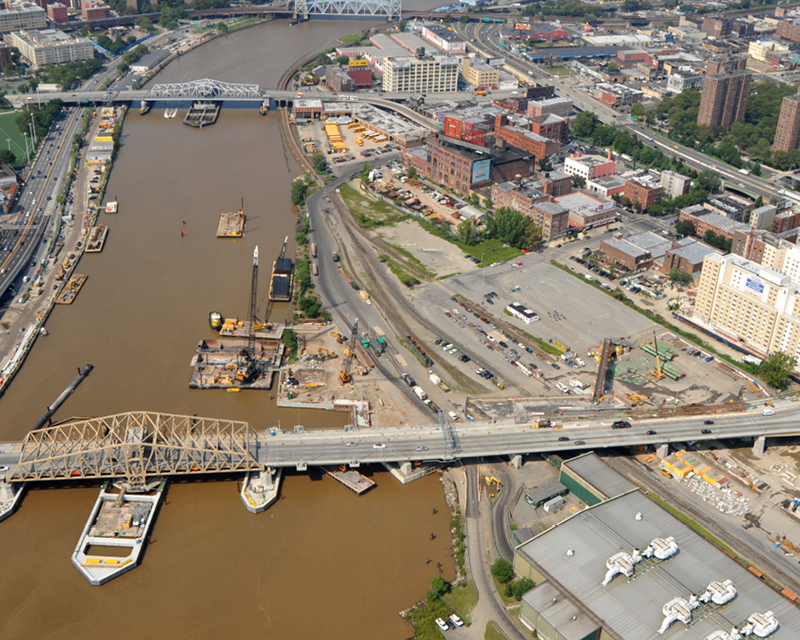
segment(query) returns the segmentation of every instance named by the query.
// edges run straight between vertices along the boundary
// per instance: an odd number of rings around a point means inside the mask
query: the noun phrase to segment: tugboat
[[[223,318],[220,312],[212,311],[209,315],[209,321],[211,328],[219,332],[223,325]]]

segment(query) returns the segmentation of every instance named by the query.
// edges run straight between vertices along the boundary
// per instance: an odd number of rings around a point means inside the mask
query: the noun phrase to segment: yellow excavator
[[[355,357],[355,350],[358,337],[358,318],[356,318],[354,322],[353,328],[349,343],[345,349],[344,358],[340,372],[340,379],[343,384],[347,384],[352,381],[351,370],[353,360]]]

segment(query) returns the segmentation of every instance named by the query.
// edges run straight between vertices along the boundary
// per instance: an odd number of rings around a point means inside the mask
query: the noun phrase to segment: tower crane
[[[352,366],[352,362],[355,356],[355,350],[358,337],[358,319],[356,317],[350,339],[345,350],[345,355],[340,373],[340,379],[343,384],[346,384],[352,381],[352,378],[350,372]]]

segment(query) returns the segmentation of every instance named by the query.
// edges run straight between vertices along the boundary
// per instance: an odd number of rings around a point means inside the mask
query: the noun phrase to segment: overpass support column
[[[522,455],[517,454],[519,455],[511,455],[510,458],[510,463],[513,469],[520,469],[522,465]]]
[[[669,454],[669,445],[665,443],[657,446],[656,451],[657,456],[661,459],[666,458]]]
[[[412,466],[411,462],[405,461],[407,462],[403,462],[400,466],[400,472],[405,476],[409,476],[412,472]]]
[[[759,456],[763,455],[766,447],[766,436],[759,436],[755,441],[753,447],[753,456]]]

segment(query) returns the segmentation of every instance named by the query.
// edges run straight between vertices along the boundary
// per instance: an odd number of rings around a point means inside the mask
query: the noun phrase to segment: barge
[[[108,228],[101,224],[89,229],[88,238],[86,242],[86,252],[89,253],[102,251],[108,234]]]
[[[272,301],[279,301],[283,302],[290,301],[292,296],[293,280],[293,262],[290,258],[280,257],[274,262],[271,277],[270,284],[269,299]]]
[[[211,102],[193,102],[184,119],[184,124],[197,128],[214,124],[217,120],[221,109],[220,104]]]
[[[158,506],[166,485],[166,478],[158,484],[153,494],[127,494],[122,490],[118,493],[108,493],[109,482],[102,488],[72,555],[72,563],[93,586],[100,586],[136,567],[153,524]]]
[[[56,304],[72,304],[88,278],[88,275],[82,274],[75,274],[70,279],[56,300]]]

